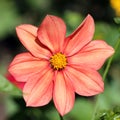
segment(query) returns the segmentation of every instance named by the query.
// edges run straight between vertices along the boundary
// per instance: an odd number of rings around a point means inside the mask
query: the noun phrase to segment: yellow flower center
[[[67,64],[67,60],[65,55],[61,53],[57,53],[55,54],[50,58],[50,62],[52,67],[57,70],[61,70],[61,69],[65,68],[65,67]]]

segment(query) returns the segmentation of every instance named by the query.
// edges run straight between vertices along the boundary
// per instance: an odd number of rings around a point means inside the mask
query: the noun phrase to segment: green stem
[[[109,59],[109,60],[107,64],[106,68],[103,75],[103,80],[107,79],[106,78],[106,76],[110,67],[111,63],[113,59],[114,55]],[[116,52],[120,44],[120,38],[119,38],[115,45],[114,49],[115,49]]]
[[[60,119],[60,120],[64,120],[64,119],[59,113]]]
[[[103,74],[103,80],[105,80],[108,72],[113,59],[114,55],[108,60],[108,61],[107,65]],[[99,105],[99,100],[100,96],[99,94],[96,98],[96,102],[93,114],[92,119],[93,120],[95,120],[95,114],[97,110]],[[120,44],[120,36],[116,43],[114,48],[115,50],[116,52]]]

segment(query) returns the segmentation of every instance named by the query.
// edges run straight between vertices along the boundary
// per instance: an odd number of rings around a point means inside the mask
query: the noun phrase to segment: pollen
[[[51,67],[52,65],[53,69],[57,70],[61,70],[61,69],[65,68],[65,67],[67,64],[67,60],[65,55],[61,53],[57,53],[53,55],[50,59]]]

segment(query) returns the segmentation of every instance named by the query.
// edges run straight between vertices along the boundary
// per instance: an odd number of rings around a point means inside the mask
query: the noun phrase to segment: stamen
[[[67,60],[65,55],[61,53],[57,53],[55,54],[50,58],[50,62],[52,67],[57,70],[61,70],[61,69],[65,68],[65,67],[67,64]]]

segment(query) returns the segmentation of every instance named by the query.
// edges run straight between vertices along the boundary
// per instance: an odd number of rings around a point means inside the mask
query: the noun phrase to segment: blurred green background
[[[47,105],[43,107],[37,108],[27,108],[23,99],[20,91],[14,86],[9,83],[4,77],[7,73],[7,68],[10,63],[16,54],[25,51],[25,49],[20,42],[16,36],[15,27],[23,23],[32,24],[38,27],[46,14],[56,15],[62,18],[65,22],[67,26],[67,35],[71,33],[82,21],[88,13],[92,15],[95,21],[96,27],[96,31],[94,35],[94,39],[102,39],[114,47],[120,35],[119,29],[120,25],[115,24],[113,19],[120,16],[120,0],[63,0],[0,0],[0,75],[0,120],[60,120],[57,112],[52,101]],[[120,48],[115,52],[113,61],[106,78],[105,83],[105,92],[100,95],[99,106],[99,110],[111,110],[115,106],[120,106]],[[91,119],[95,104],[95,97],[84,97],[76,95],[76,99],[74,107],[71,112],[64,116],[65,120],[89,120]],[[105,69],[107,61],[100,71],[102,76]],[[100,118],[96,118],[96,120],[105,120]],[[107,120],[114,120],[112,119],[104,119]]]

